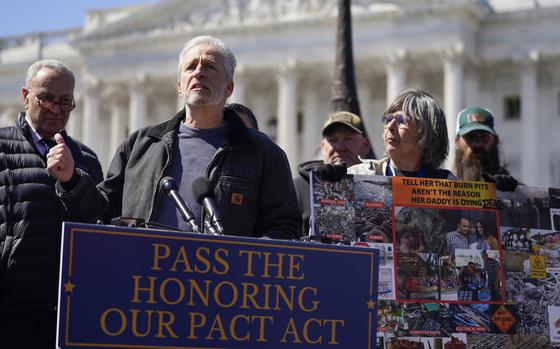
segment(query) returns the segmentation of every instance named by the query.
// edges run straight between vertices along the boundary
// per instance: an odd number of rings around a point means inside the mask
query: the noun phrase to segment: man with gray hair
[[[0,238],[0,348],[55,348],[57,290],[60,247],[61,222],[69,218],[55,196],[55,180],[47,170],[47,160],[55,154],[72,154],[75,167],[88,174],[93,182],[100,182],[103,178],[101,166],[94,152],[84,145],[67,135],[64,128],[75,105],[73,94],[75,82],[73,72],[58,60],[40,60],[28,68],[25,84],[21,91],[25,110],[16,117],[15,126],[0,128]],[[60,162],[57,166],[62,170],[66,165]]]
[[[93,222],[100,219],[106,222],[117,216],[129,217],[157,223],[183,230],[191,230],[191,226],[184,222],[178,214],[172,200],[158,190],[164,177],[171,176],[178,185],[178,191],[192,211],[197,225],[208,227],[199,199],[191,189],[199,177],[207,177],[220,214],[225,234],[246,236],[293,239],[298,238],[301,223],[288,163],[284,152],[264,134],[246,127],[236,113],[224,108],[226,99],[232,94],[234,86],[233,79],[236,63],[233,53],[218,39],[208,36],[199,36],[187,42],[179,56],[177,92],[185,104],[183,109],[169,121],[134,132],[118,149],[108,171],[107,179],[96,188],[88,176],[77,168],[68,167],[53,171],[59,180],[57,184],[58,194],[67,209],[82,222]],[[59,163],[72,163],[69,157],[60,157],[50,165],[56,169]]]

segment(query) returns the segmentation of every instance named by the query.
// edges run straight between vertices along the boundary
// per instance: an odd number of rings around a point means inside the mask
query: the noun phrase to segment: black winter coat
[[[25,118],[25,113],[20,113],[15,126],[0,128],[0,315],[15,312],[43,310],[53,310],[56,306],[60,248],[61,226],[64,219],[63,209],[55,194],[55,179],[49,175],[46,169],[46,158],[35,149],[31,135],[31,129]],[[100,182],[103,178],[101,166],[94,152],[84,145],[72,139],[62,130],[63,136],[73,155],[76,166],[89,173],[96,182]]]

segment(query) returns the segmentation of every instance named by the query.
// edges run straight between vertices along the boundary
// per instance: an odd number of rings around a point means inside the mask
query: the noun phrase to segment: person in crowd
[[[67,218],[55,195],[55,179],[49,175],[52,169],[47,170],[47,160],[62,154],[73,157],[74,162],[72,166],[87,174],[93,184],[103,180],[102,168],[95,153],[86,146],[70,137],[64,129],[72,111],[75,107],[74,94],[75,80],[73,72],[60,61],[48,59],[35,62],[28,68],[24,86],[21,91],[25,111],[17,115],[14,126],[0,129],[0,241],[0,348],[55,348],[57,291],[62,221]],[[64,170],[68,164],[61,162],[56,165],[58,170]]]
[[[499,153],[499,138],[494,128],[494,117],[491,111],[485,108],[477,107],[468,107],[459,112],[457,118],[457,129],[455,143],[455,155],[454,174],[464,180],[473,181],[478,181],[495,182],[498,189],[504,191],[514,191],[518,183],[516,179],[511,176],[505,166],[501,161]]]
[[[225,110],[231,110],[236,113],[243,122],[246,127],[256,129],[254,130],[259,130],[258,123],[256,117],[250,108],[242,104],[236,103],[229,103],[225,105]]]
[[[455,256],[455,249],[469,249],[471,244],[477,243],[478,239],[476,235],[471,234],[470,227],[470,222],[467,218],[463,217],[459,220],[456,231],[449,232],[447,235],[447,247],[449,256]]]
[[[477,292],[482,286],[482,281],[480,278],[479,273],[477,276],[477,270],[475,262],[468,262],[467,266],[463,266],[459,269],[458,276],[459,289],[458,292],[458,299],[462,301],[471,301],[478,300],[477,296]]]
[[[381,121],[384,127],[383,136],[386,157],[378,160],[364,160],[360,163],[348,168],[348,174],[370,174],[390,176],[424,177],[446,179],[457,179],[450,171],[439,168],[447,156],[449,149],[445,116],[443,110],[436,100],[428,93],[420,89],[409,89],[404,91],[386,108],[381,117]]]
[[[236,65],[235,57],[222,41],[210,36],[198,36],[187,42],[179,56],[178,73],[178,94],[184,102],[184,108],[169,121],[135,131],[119,146],[108,171],[107,179],[96,188],[87,174],[72,165],[72,156],[53,159],[52,167],[56,169],[58,163],[69,163],[64,169],[52,171],[57,178],[57,194],[70,213],[79,221],[89,222],[100,219],[106,222],[117,216],[131,217],[159,223],[184,230],[191,230],[190,226],[183,222],[171,199],[158,191],[162,177],[171,176],[178,184],[178,191],[193,212],[198,226],[203,227],[202,208],[191,189],[196,178],[208,177],[226,235],[295,239],[300,238],[301,222],[294,188],[286,155],[267,135],[246,127],[236,113],[224,108],[226,99],[232,94],[234,87],[233,78]]]
[[[477,244],[477,249],[482,250],[499,250],[499,244],[497,238],[485,228],[485,225],[483,221],[478,220],[476,223],[476,230],[479,237],[479,240]]]
[[[498,301],[502,299],[502,293],[500,289],[500,267],[499,262],[495,259],[489,257],[487,251],[483,250],[481,254],[484,264],[484,270],[486,277],[486,287],[490,292],[492,301]]]
[[[346,166],[350,166],[360,162],[359,157],[365,157],[368,153],[370,147],[368,139],[365,135],[365,131],[361,118],[351,112],[341,111],[335,113],[328,118],[323,127],[322,132],[323,137],[320,146],[322,159],[304,162],[298,166],[299,176],[294,178],[294,183],[296,190],[298,203],[302,216],[302,234],[306,235],[309,231],[309,219],[311,214],[310,197],[309,176],[312,170],[318,170],[321,176],[327,172],[327,179],[334,176],[333,180],[340,180],[346,171]],[[332,167],[327,165],[339,164],[341,167]],[[337,173],[331,173],[334,169]]]
[[[398,243],[398,249],[399,253],[404,254],[410,254],[423,252],[425,249],[425,245],[422,238],[420,233],[415,231],[407,230],[398,234],[399,238]]]

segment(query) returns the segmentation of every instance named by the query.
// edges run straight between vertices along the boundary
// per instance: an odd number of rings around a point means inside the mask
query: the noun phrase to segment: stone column
[[[128,130],[129,134],[143,127],[148,125],[147,116],[147,107],[146,84],[147,78],[145,74],[140,74],[131,82],[130,89],[129,112],[128,124],[129,126]]]
[[[385,61],[387,80],[387,87],[386,100],[388,106],[406,87],[406,58],[407,54],[405,48],[400,48],[390,53],[385,57]]]
[[[82,133],[83,111],[84,108],[83,103],[83,98],[79,95],[74,94],[74,97],[76,108],[71,112],[67,123],[65,128],[68,134],[73,138],[78,140],[82,140]]]
[[[278,131],[277,142],[287,155],[293,175],[297,173],[298,158],[297,149],[297,77],[295,69],[295,62],[292,61],[280,67],[278,74],[278,124],[277,129]]]
[[[464,61],[463,48],[462,44],[456,44],[443,52],[444,88],[444,109],[446,116],[446,120],[449,140],[450,150],[444,167],[452,170],[455,158],[454,143],[456,131],[456,118],[459,111],[463,108],[464,80]]]
[[[246,74],[246,69],[242,66],[236,69],[234,80],[234,89],[232,95],[228,99],[228,103],[237,103],[245,105],[246,103],[246,83],[247,79]]]
[[[95,151],[99,151],[99,142],[102,141],[98,135],[97,129],[100,122],[99,85],[99,79],[93,76],[87,76],[83,82],[84,91],[83,102],[82,129],[82,138],[83,142]]]
[[[270,135],[268,127],[268,122],[271,116],[275,112],[271,108],[269,104],[269,98],[267,94],[261,93],[253,96],[251,108],[257,120],[259,126],[259,130],[262,132]]]
[[[527,56],[520,59],[521,71],[521,127],[522,131],[521,136],[521,181],[526,184],[531,185],[542,185],[540,172],[549,172],[548,163],[544,164],[540,159],[546,159],[545,154],[539,145],[539,137],[541,121],[538,111],[538,82],[537,84],[539,53],[536,51],[530,51]]]
[[[303,125],[301,147],[300,155],[302,154],[301,160],[304,161],[315,159],[322,137],[321,133],[323,120],[319,114],[319,97],[316,89],[312,86],[306,88],[303,94]]]
[[[480,79],[479,66],[477,63],[473,63],[466,71],[465,78],[465,103],[464,107],[476,106],[480,106]]]
[[[119,145],[123,142],[127,135],[127,119],[128,117],[126,105],[126,97],[123,91],[125,90],[121,87],[113,86],[108,90],[110,106],[110,147],[109,151],[112,157]]]

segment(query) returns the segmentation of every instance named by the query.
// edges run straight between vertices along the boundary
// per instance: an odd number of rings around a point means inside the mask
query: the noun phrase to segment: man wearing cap
[[[303,218],[302,233],[307,236],[309,229],[309,220],[311,212],[310,205],[309,173],[313,170],[321,169],[324,171],[338,171],[341,178],[346,172],[346,167],[325,167],[324,164],[346,164],[347,167],[360,163],[359,157],[365,157],[368,153],[370,146],[367,138],[364,134],[364,127],[362,121],[357,115],[344,111],[334,113],[328,118],[323,127],[322,132],[323,138],[320,145],[322,160],[315,160],[304,162],[298,166],[299,177],[294,178],[294,182],[299,206]],[[338,176],[336,174],[329,174],[330,179]]]
[[[455,149],[456,153],[454,169],[454,173],[459,177],[465,180],[495,182],[499,190],[506,191],[514,191],[518,183],[509,173],[505,167],[500,161],[499,150],[499,138],[494,128],[494,117],[491,111],[487,109],[479,107],[468,107],[459,112],[457,119],[457,134],[455,142]]]

